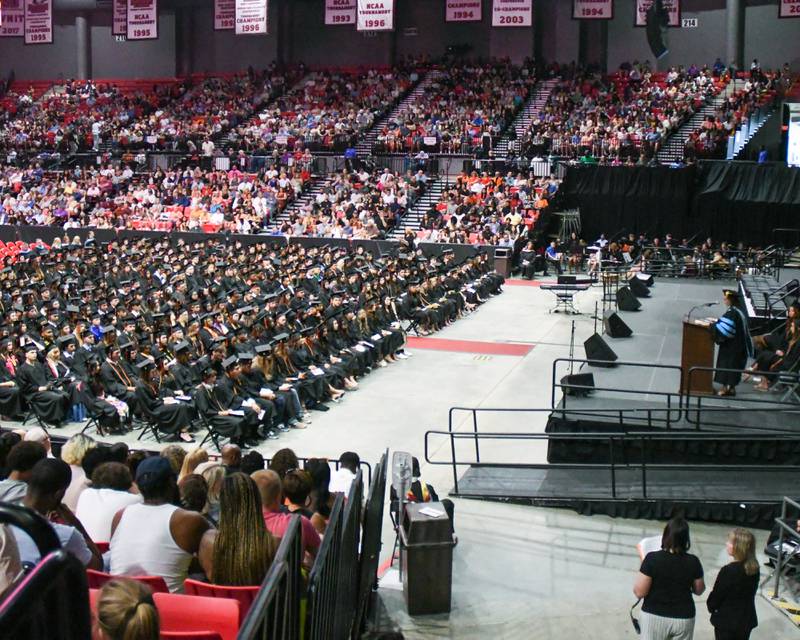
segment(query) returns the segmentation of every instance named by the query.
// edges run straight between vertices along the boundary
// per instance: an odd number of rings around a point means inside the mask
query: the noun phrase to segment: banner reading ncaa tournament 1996
[[[394,29],[394,4],[395,0],[358,0],[357,30],[362,31],[389,31]]]

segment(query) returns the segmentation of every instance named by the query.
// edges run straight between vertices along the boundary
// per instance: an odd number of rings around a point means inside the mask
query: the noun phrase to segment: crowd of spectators
[[[478,150],[489,151],[494,140],[507,128],[522,105],[535,81],[533,66],[529,61],[523,66],[513,65],[508,59],[481,64],[454,65],[441,71],[434,71],[435,77],[421,95],[383,125],[378,135],[374,151],[380,153],[399,153],[416,152],[423,149],[449,154],[472,153]]]

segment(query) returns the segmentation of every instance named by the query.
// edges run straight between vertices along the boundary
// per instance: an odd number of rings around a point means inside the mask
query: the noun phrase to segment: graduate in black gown
[[[11,374],[4,364],[0,362],[0,415],[10,418],[16,417],[22,415],[22,398],[21,391],[19,387]]]
[[[203,382],[196,389],[194,397],[196,408],[200,414],[213,428],[218,434],[230,438],[233,443],[242,446],[258,443],[256,436],[257,422],[240,415],[232,413],[232,398],[223,393],[217,385],[217,373],[214,367],[207,360],[197,366]]]
[[[150,360],[144,360],[137,366],[141,373],[141,377],[136,386],[135,396],[139,407],[143,415],[156,424],[160,430],[170,434],[169,441],[195,442],[188,432],[190,427],[192,410],[189,405],[175,398],[170,394],[161,392],[157,383],[154,379],[155,363]]]
[[[724,303],[729,307],[725,313],[712,327],[714,339],[718,346],[716,369],[729,369],[744,370],[749,359],[753,354],[753,347],[749,332],[747,319],[743,312],[738,308],[739,296],[737,292],[732,290],[724,290]],[[742,379],[742,372],[718,371],[714,374],[714,381],[723,386],[716,395],[725,396],[734,396],[736,387]]]
[[[70,408],[70,399],[68,394],[49,386],[43,366],[38,360],[38,351],[35,345],[29,344],[26,348],[25,353],[26,361],[17,369],[17,377],[24,399],[32,408],[38,417],[45,423],[58,426],[65,420]]]
[[[96,417],[102,429],[106,429],[115,432],[123,431],[121,427],[121,417],[116,407],[105,399],[105,392],[100,377],[100,363],[95,359],[89,359],[85,364],[88,379],[81,387],[80,401],[86,408],[89,414]]]

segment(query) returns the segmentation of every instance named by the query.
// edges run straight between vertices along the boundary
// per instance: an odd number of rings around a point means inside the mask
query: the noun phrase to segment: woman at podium
[[[718,351],[714,381],[723,386],[716,394],[720,396],[734,396],[736,387],[742,379],[741,371],[745,369],[749,358],[753,355],[752,341],[749,332],[747,319],[742,311],[738,308],[739,296],[737,291],[725,289],[723,301],[728,308],[724,315],[717,320],[713,327],[713,333],[715,341],[718,345]],[[728,368],[737,371],[723,371]]]

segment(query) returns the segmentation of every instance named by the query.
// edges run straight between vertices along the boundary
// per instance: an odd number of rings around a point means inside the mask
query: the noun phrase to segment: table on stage
[[[712,329],[713,319],[687,319],[683,320],[683,335],[681,364],[682,370],[681,393],[698,394],[713,394],[713,372],[709,370],[695,371],[689,376],[690,370],[694,367],[703,367],[710,368],[714,366],[715,346]]]

